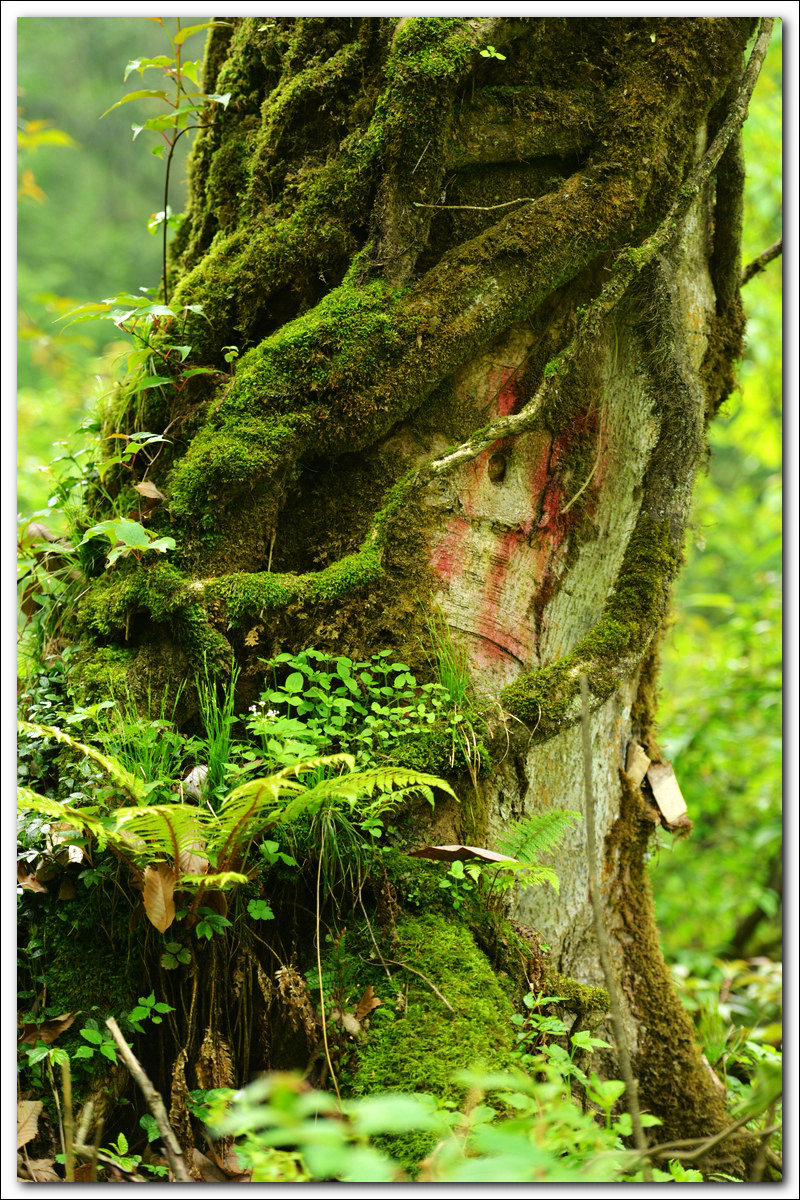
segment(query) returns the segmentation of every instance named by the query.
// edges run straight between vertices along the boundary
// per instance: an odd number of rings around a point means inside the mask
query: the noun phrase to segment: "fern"
[[[573,810],[552,809],[532,814],[528,817],[515,822],[505,832],[498,841],[500,851],[529,866],[539,868],[538,860],[542,854],[558,845],[572,828],[582,820],[582,814]]]
[[[20,720],[18,724],[18,732],[37,737],[48,737],[66,745],[97,763],[112,780],[139,802],[144,802],[147,792],[144,784],[122,766],[117,760],[107,757],[94,748],[77,741],[61,730],[54,727],[35,724]]]

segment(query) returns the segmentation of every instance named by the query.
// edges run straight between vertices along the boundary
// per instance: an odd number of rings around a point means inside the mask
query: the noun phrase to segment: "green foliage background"
[[[661,734],[666,756],[672,759],[696,829],[690,840],[673,844],[667,837],[651,864],[666,953],[673,957],[695,959],[730,951],[780,955],[780,912],[771,869],[779,860],[781,829],[781,452],[780,261],[747,285],[748,349],[740,369],[741,388],[712,428],[710,469],[697,486],[693,531],[684,572],[676,588],[674,621],[663,647]],[[77,148],[44,145],[20,152],[19,171],[31,170],[46,199],[20,198],[18,225],[18,280],[20,321],[18,414],[19,510],[26,515],[45,508],[50,488],[40,465],[52,462],[55,443],[67,438],[109,387],[115,352],[108,325],[84,325],[57,338],[53,318],[70,306],[158,282],[160,242],[146,233],[147,217],[162,206],[163,167],[129,132],[135,106],[98,118],[122,93],[122,74],[129,58],[162,52],[163,31],[145,19],[42,17],[18,21],[18,78],[21,121],[44,120],[73,137]],[[747,262],[779,237],[781,224],[781,40],[778,28],[744,129],[748,177],[744,257]],[[764,915],[747,945],[733,944],[738,923],[759,907]],[[174,171],[173,208],[182,208],[186,170]],[[202,37],[194,38],[189,57],[202,57]],[[134,74],[126,91],[142,85]]]

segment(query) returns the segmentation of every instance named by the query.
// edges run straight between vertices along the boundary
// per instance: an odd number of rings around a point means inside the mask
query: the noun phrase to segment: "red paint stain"
[[[465,517],[455,516],[450,518],[446,531],[442,539],[433,550],[430,561],[433,568],[443,580],[451,580],[458,577],[463,572],[463,552],[464,544],[469,532],[469,524]]]

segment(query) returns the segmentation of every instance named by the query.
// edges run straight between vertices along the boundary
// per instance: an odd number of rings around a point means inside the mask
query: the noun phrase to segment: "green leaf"
[[[175,60],[164,55],[153,58],[146,58],[130,60],[126,66],[123,78],[125,82],[129,76],[133,71],[138,71],[141,75],[145,70],[158,68],[167,69],[175,65]]]
[[[174,385],[174,380],[170,377],[154,375],[155,376],[144,376],[131,388],[131,392],[135,393],[166,385]]]
[[[113,1063],[116,1064],[117,1060],[116,1045],[112,1042],[104,1042],[100,1047],[100,1053],[102,1054]]]
[[[227,22],[218,22],[212,21],[197,25],[187,27],[179,31],[173,38],[174,45],[179,46],[183,45],[186,40],[197,33],[212,29],[221,24],[227,24]]]
[[[166,103],[168,99],[166,92],[162,90],[145,89],[129,93],[113,105],[102,114],[100,119],[112,111],[126,104],[139,99],[150,98],[156,98],[161,100]]]
[[[116,524],[115,534],[118,541],[133,549],[147,549],[150,543],[151,537],[148,532],[142,525],[127,518],[121,518]]]
[[[99,1046],[103,1041],[103,1035],[97,1030],[89,1028],[85,1028],[80,1031],[81,1036],[86,1040],[94,1045]]]

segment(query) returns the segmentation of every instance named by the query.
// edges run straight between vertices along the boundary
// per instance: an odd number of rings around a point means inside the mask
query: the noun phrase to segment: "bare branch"
[[[756,275],[763,271],[768,264],[770,262],[782,254],[782,237],[781,237],[752,261],[743,269],[739,286],[743,286],[748,282]]]

